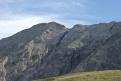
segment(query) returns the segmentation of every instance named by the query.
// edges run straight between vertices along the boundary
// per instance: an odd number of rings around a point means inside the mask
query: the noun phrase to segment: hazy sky
[[[35,24],[44,22],[55,21],[64,24],[68,27],[70,27],[75,24],[77,23],[84,24],[90,24],[102,22],[119,21],[121,21],[121,0],[0,0],[0,39],[11,35],[19,31],[30,27]]]

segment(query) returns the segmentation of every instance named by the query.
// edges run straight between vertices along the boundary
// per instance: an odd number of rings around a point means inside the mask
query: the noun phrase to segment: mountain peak
[[[48,22],[48,24],[60,24],[54,21],[50,21],[52,22]]]
[[[49,27],[53,27],[60,28],[67,28],[65,26],[59,23],[53,21],[48,23],[47,23]]]

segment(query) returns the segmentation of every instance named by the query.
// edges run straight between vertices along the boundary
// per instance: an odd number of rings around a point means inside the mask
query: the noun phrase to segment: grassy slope
[[[76,73],[69,74],[61,76],[54,77],[45,79],[37,80],[34,81],[121,81],[121,71],[117,70],[112,71],[110,70],[108,71],[100,71],[90,72]]]

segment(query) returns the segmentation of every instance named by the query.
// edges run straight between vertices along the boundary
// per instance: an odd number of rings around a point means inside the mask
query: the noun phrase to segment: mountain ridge
[[[3,78],[5,79],[2,81],[31,81],[35,79],[37,79],[49,77],[53,76],[62,75],[66,73],[76,72],[80,71],[81,72],[85,71],[106,70],[120,70],[121,68],[121,64],[120,66],[121,60],[120,61],[121,54],[121,50],[120,52],[121,44],[120,46],[121,40],[121,22],[117,22],[103,23],[91,25],[83,25],[77,24],[76,26],[75,24],[73,28],[67,28],[63,25],[59,24],[55,22],[51,22],[47,23],[43,23],[35,25],[28,29],[21,31],[10,37],[0,40],[0,59],[4,58],[8,58],[8,60],[6,64],[2,67],[0,69],[6,69],[2,72],[0,72],[0,74],[3,73],[3,75],[0,79]]]

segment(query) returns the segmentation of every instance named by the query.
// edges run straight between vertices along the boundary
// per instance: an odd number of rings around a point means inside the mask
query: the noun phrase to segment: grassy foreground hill
[[[76,73],[69,74],[61,76],[54,77],[45,79],[35,80],[33,81],[121,81],[121,70],[110,70],[106,71],[100,71],[90,72]]]

